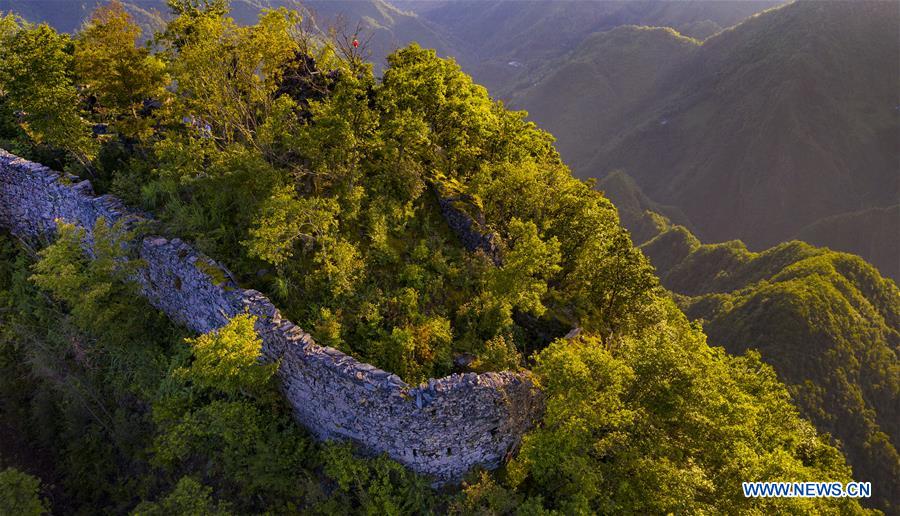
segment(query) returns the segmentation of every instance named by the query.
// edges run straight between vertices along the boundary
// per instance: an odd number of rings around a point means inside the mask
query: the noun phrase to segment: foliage
[[[204,486],[191,477],[183,477],[176,485],[172,492],[158,502],[143,502],[134,509],[133,516],[163,516],[189,514],[208,516],[223,516],[231,514],[226,503],[213,501],[211,495],[212,489]]]
[[[169,31],[160,42],[164,47],[164,55],[170,56],[169,69],[172,79],[178,86],[177,111],[190,120],[200,131],[225,144],[239,141],[250,144],[254,143],[256,130],[272,110],[281,70],[299,48],[291,33],[301,19],[295,12],[284,9],[265,12],[256,26],[238,27],[231,19],[215,14],[219,11],[214,7],[200,16],[196,15],[196,8],[189,8],[171,23]]]
[[[289,410],[283,406],[269,381],[276,370],[277,364],[260,364],[261,341],[254,329],[255,317],[238,315],[222,328],[186,342],[190,347],[190,356],[179,354],[175,356],[168,377],[164,379],[153,409],[153,418],[159,429],[153,443],[154,463],[178,475],[196,476],[219,493],[227,493],[237,509],[253,507],[256,500],[268,507],[285,509],[299,504],[305,493],[303,486],[310,476],[312,444],[289,417]]]
[[[39,479],[13,468],[8,468],[0,472],[0,513],[7,514],[14,514],[24,516],[38,516],[49,513],[49,504],[40,495],[41,483]]]
[[[358,499],[350,505],[354,513],[371,515],[394,514],[419,514],[428,513],[434,502],[433,495],[424,478],[418,477],[402,466],[382,456],[369,462],[354,457],[351,446],[332,443],[325,446],[323,455],[325,474],[335,481],[342,492],[359,492]],[[325,505],[322,509],[330,509],[329,505]]]
[[[113,327],[112,321],[141,319],[129,304],[130,296],[136,293],[132,279],[141,265],[139,261],[129,260],[125,252],[126,246],[132,235],[122,230],[121,223],[111,227],[100,217],[93,228],[91,251],[86,248],[86,229],[64,222],[59,222],[57,226],[59,237],[55,243],[39,252],[40,259],[34,267],[35,273],[31,279],[41,288],[51,292],[54,296],[70,305],[74,316],[84,328],[97,330]]]
[[[507,336],[499,335],[485,342],[484,349],[473,362],[472,367],[475,371],[484,372],[503,370],[516,370],[521,362],[521,356],[516,349],[513,338]]]
[[[177,332],[145,301],[132,296],[133,287],[122,284],[113,256],[120,256],[119,239],[99,227],[94,240],[102,258],[93,264],[85,258],[77,231],[61,225],[59,241],[44,250],[41,265],[31,265],[28,255],[9,246],[9,240],[2,237],[3,260],[0,269],[0,361],[4,406],[2,424],[21,437],[15,446],[23,456],[53,467],[45,477],[56,478],[54,504],[64,499],[71,507],[105,507],[112,512],[122,512],[153,488],[155,481],[147,463],[147,440],[154,431],[147,414],[148,399],[155,393],[168,365],[166,354]],[[29,278],[38,276],[49,291],[40,291]],[[105,242],[96,241],[105,233]]]
[[[316,338],[416,382],[455,371],[454,354],[471,353],[476,371],[533,365],[547,396],[547,417],[524,440],[519,454],[502,473],[474,476],[461,492],[435,493],[424,479],[384,457],[359,459],[349,445],[317,443],[296,424],[272,380],[278,365],[265,362],[252,316],[240,314],[218,331],[194,337],[164,319],[139,297],[134,280],[141,263],[129,254],[131,234],[100,220],[91,234],[61,222],[57,240],[32,258],[4,239],[0,248],[0,394],[10,403],[0,422],[19,430],[29,451],[46,450],[61,484],[60,505],[77,513],[432,513],[503,513],[860,512],[855,500],[745,499],[738,488],[741,480],[848,480],[851,474],[838,451],[796,414],[787,391],[755,353],[735,357],[711,347],[663,292],[650,264],[621,226],[614,206],[589,184],[573,178],[553,148],[551,136],[489,96],[453,63],[415,45],[393,52],[381,80],[355,56],[342,56],[337,44],[304,32],[298,14],[284,9],[265,11],[255,25],[238,26],[219,0],[171,0],[174,17],[152,42],[153,52],[136,47],[137,30],[116,4],[100,10],[73,43],[44,26],[31,27],[5,17],[0,25],[0,113],[24,112],[23,123],[2,125],[3,137],[50,152],[74,151],[107,188],[157,215],[165,231],[181,235],[228,264],[240,282],[270,293],[288,317],[314,332]],[[474,225],[496,237],[497,259],[466,250],[441,211],[441,200],[462,206]],[[822,272],[820,263],[784,271],[782,281]],[[110,134],[90,137],[86,123],[109,124]],[[843,262],[835,267],[858,279],[866,272]],[[727,244],[704,256],[713,260],[735,249]],[[583,330],[575,341],[557,338],[575,326]],[[867,295],[894,295],[865,283]],[[32,59],[45,74],[21,70]]]
[[[0,424],[22,436],[17,453],[25,456],[49,453],[53,460],[49,475],[61,479],[62,489],[54,499],[54,510],[148,514],[241,514],[263,512],[292,513],[302,509],[315,512],[346,513],[353,507],[421,507],[434,502],[424,481],[386,458],[371,461],[350,457],[348,451],[338,456],[316,444],[298,427],[269,379],[275,368],[257,363],[260,347],[250,316],[240,316],[218,332],[187,339],[183,330],[142,324],[140,319],[112,320],[90,317],[82,328],[79,316],[37,291],[29,278],[29,258],[0,233],[0,394],[4,401]],[[58,242],[48,247],[34,269],[64,271],[60,284],[79,285],[86,292],[96,292],[108,280],[119,293],[119,302],[154,312],[123,283],[127,278],[112,279],[93,270],[82,257],[76,232],[62,225]],[[327,460],[331,468],[342,468],[345,459],[365,482],[346,484],[327,494],[322,487],[333,481],[321,473],[321,464]],[[34,494],[38,481],[7,472],[0,474],[1,493]],[[87,294],[78,298],[80,313],[98,313],[106,309],[104,298]],[[132,357],[128,367],[119,367],[122,351],[139,347],[146,351]],[[110,249],[114,236],[98,232],[93,245]],[[54,295],[76,296],[74,292],[48,281]],[[62,256],[72,259],[71,267],[62,267]],[[131,374],[145,380],[133,384]]]
[[[520,454],[509,467],[509,484],[544,499],[544,506],[568,513],[770,512],[776,510],[842,513],[861,510],[854,500],[780,500],[743,498],[740,488],[741,481],[789,480],[831,478],[850,481],[850,473],[838,451],[827,444],[808,423],[799,419],[786,390],[776,381],[774,372],[754,355],[731,357],[718,348],[707,348],[702,333],[677,316],[668,323],[656,327],[641,338],[626,339],[616,356],[590,337],[573,342],[558,341],[539,354],[535,367],[549,400],[543,426],[525,438]]]
[[[499,484],[488,472],[481,471],[468,482],[464,482],[460,493],[452,503],[448,512],[454,514],[488,515],[501,514],[512,514],[518,512],[524,514],[528,512],[523,505],[523,497],[514,491]]]
[[[178,16],[186,16],[195,17],[203,15],[210,16],[222,16],[228,12],[228,4],[229,0],[166,0],[167,5],[174,14]]]
[[[797,242],[785,243],[760,253],[751,253],[739,242],[703,246],[685,228],[677,226],[642,246],[659,268],[664,285],[681,295],[680,303],[688,315],[702,321],[711,341],[736,354],[754,348],[777,371],[803,414],[840,443],[859,479],[871,480],[881,486],[877,503],[890,512],[900,472],[900,464],[895,437],[900,430],[897,426],[898,369],[897,352],[900,341],[900,292],[895,284],[859,258]]]
[[[523,222],[515,217],[509,223],[509,250],[504,257],[503,266],[493,271],[488,280],[490,290],[511,309],[518,309],[524,312],[542,315],[546,309],[541,301],[548,291],[546,280],[559,272],[561,268],[558,263],[561,259],[559,251],[559,243],[554,236],[548,243],[543,242],[538,235],[537,228],[533,222]]]
[[[279,300],[287,314],[328,342],[414,382],[451,372],[453,353],[485,353],[478,367],[517,367],[534,347],[532,332],[547,333],[533,324],[528,329],[516,321],[528,316],[551,326],[578,325],[610,335],[634,330],[652,291],[651,272],[619,226],[610,203],[570,177],[553,149],[551,137],[489,96],[453,63],[415,45],[392,54],[382,81],[356,59],[342,59],[331,44],[305,34],[296,13],[282,9],[264,12],[256,25],[241,27],[228,18],[218,2],[172,2],[175,17],[155,39],[156,54],[135,46],[139,31],[118,3],[101,8],[75,39],[73,75],[95,122],[108,124],[111,132],[100,137],[99,184],[156,213],[170,230],[194,241],[206,252],[226,261],[239,276]],[[503,263],[492,264],[466,252],[446,226],[431,188],[444,181],[455,184],[458,195],[478,200],[473,213],[502,236]],[[526,184],[533,199],[507,195]],[[579,213],[575,228],[563,220]]]
[[[124,383],[118,387],[141,390],[153,388],[160,372],[162,358],[158,348],[145,346],[143,342],[131,340],[127,337],[141,331],[158,331],[163,338],[173,335],[163,315],[144,302],[135,302],[138,287],[134,280],[142,262],[127,255],[134,234],[124,230],[120,222],[111,226],[101,217],[93,227],[91,252],[86,248],[86,230],[68,223],[59,222],[57,227],[58,235],[57,241],[39,252],[39,261],[34,264],[30,280],[69,308],[72,323],[81,331],[92,334],[96,339],[92,350],[84,350],[89,355],[101,350],[110,356],[109,366],[116,369],[111,380]]]
[[[147,122],[138,115],[145,100],[161,97],[166,83],[164,62],[145,48],[138,48],[137,43],[142,31],[133,21],[120,2],[114,1],[97,9],[75,40],[74,71],[83,85],[81,93],[95,103],[93,108],[99,115],[101,120],[111,121],[128,136],[136,136],[152,130]],[[128,116],[127,121],[121,119]]]
[[[68,36],[57,33],[45,24],[35,26],[20,23],[10,14],[3,18],[0,38],[0,99],[5,117],[16,117],[20,139],[35,145],[47,145],[60,148],[71,153],[84,163],[96,154],[96,144],[91,140],[89,127],[79,112],[78,96],[71,77],[72,61],[72,45]]]
[[[282,265],[292,257],[294,247],[297,240],[303,240],[304,247],[312,248],[318,243],[321,248],[329,239],[329,234],[337,224],[336,215],[339,208],[332,199],[298,199],[292,187],[285,187],[275,191],[263,206],[261,216],[250,232],[251,239],[248,244],[250,254],[276,266]]]
[[[276,370],[272,365],[259,365],[262,343],[254,330],[255,318],[247,315],[238,315],[222,328],[215,332],[203,335],[195,339],[188,339],[187,343],[193,348],[194,360],[185,374],[202,387],[216,389],[228,394],[235,394],[244,389],[257,391],[264,387]]]
[[[166,470],[178,473],[200,475],[220,493],[230,493],[227,498],[235,500],[239,507],[249,508],[254,505],[253,500],[261,500],[263,505],[274,508],[298,503],[304,495],[303,482],[311,474],[305,466],[310,447],[309,442],[292,421],[283,414],[274,415],[264,412],[268,407],[258,407],[249,401],[240,399],[232,401],[217,400],[198,404],[172,421],[156,417],[161,430],[154,441],[154,462]]]

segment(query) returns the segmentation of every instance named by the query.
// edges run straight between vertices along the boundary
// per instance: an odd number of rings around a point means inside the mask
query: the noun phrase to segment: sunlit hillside
[[[897,453],[900,416],[900,367],[896,358],[900,350],[900,291],[892,280],[882,278],[875,269],[856,256],[815,248],[801,242],[785,243],[760,253],[751,253],[739,242],[703,246],[685,228],[675,225],[641,247],[656,267],[664,286],[677,294],[678,301],[690,318],[701,320],[712,344],[724,346],[730,353],[742,353],[751,348],[759,351],[765,361],[773,365],[806,415],[820,428],[838,439],[860,478],[879,478],[880,489],[877,496],[883,508],[894,508],[900,489],[900,457]]]
[[[213,515],[254,514],[526,515],[719,514],[895,514],[900,500],[900,290],[889,276],[898,271],[900,123],[900,4],[871,2],[584,2],[456,1],[136,0],[75,2],[0,0],[0,516],[55,514]],[[825,490],[830,496],[753,496],[750,487]]]

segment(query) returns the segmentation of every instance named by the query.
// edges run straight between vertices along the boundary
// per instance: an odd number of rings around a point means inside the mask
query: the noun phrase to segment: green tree
[[[12,515],[31,516],[38,516],[49,513],[49,503],[40,496],[41,484],[39,479],[13,468],[8,468],[0,472],[0,513]]]
[[[226,15],[229,9],[230,0],[166,0],[167,5],[176,16],[188,16],[192,17],[205,16],[211,16],[218,17]]]
[[[272,407],[258,406],[249,400],[236,398],[232,400],[218,400],[196,403],[170,419],[167,411],[159,412],[154,416],[160,430],[153,443],[153,463],[174,475],[195,475],[218,492],[228,493],[228,499],[236,502],[237,512],[245,512],[252,507],[266,506],[277,512],[287,510],[290,504],[297,504],[306,494],[303,488],[311,475],[310,468],[311,442],[286,412],[272,413]]]
[[[299,13],[282,8],[264,12],[256,25],[240,27],[231,19],[212,11],[196,17],[193,8],[187,8],[169,27],[161,42],[170,60],[169,71],[177,88],[176,97],[179,109],[200,134],[207,133],[223,144],[239,142],[249,146],[256,146],[256,132],[276,108],[276,94],[283,69],[300,48],[294,33],[300,21]]]
[[[539,162],[529,157],[518,163],[503,163],[484,168],[466,184],[467,192],[481,201],[486,221],[509,231],[510,221],[519,220],[534,223],[543,238],[558,240],[560,255],[559,266],[547,280],[553,287],[547,300],[554,314],[570,323],[601,334],[606,338],[619,334],[627,334],[659,318],[652,301],[660,292],[652,267],[640,251],[634,248],[626,231],[620,226],[614,206],[599,193],[592,190],[589,185],[572,177],[567,168],[549,156],[547,162]]]
[[[160,58],[151,54],[148,49],[136,46],[142,31],[119,1],[115,0],[95,10],[87,24],[77,35],[75,41],[74,65],[76,75],[83,88],[82,95],[96,99],[95,108],[103,120],[112,122],[125,134],[130,136],[147,135],[152,128],[149,121],[141,123],[139,113],[143,101],[160,96],[166,83],[165,65]]]
[[[212,488],[205,486],[191,477],[183,477],[177,484],[173,490],[158,502],[143,502],[136,507],[132,513],[133,516],[170,516],[174,515],[215,516],[226,516],[232,514],[227,503],[214,501],[212,494]]]
[[[659,293],[658,281],[648,261],[638,249],[634,248],[626,231],[618,230],[607,239],[590,238],[578,252],[573,261],[571,271],[562,287],[569,300],[569,305],[583,327],[606,336],[633,331],[658,318],[659,314],[654,310],[653,297]]]
[[[305,188],[315,193],[330,190],[350,192],[357,186],[368,163],[367,157],[373,155],[382,144],[378,131],[378,112],[370,106],[370,92],[376,84],[369,67],[355,75],[342,63],[334,63],[339,76],[329,95],[325,99],[309,101],[309,114],[312,122],[294,133],[289,142],[308,162],[303,168]]]
[[[449,177],[453,177],[458,173],[465,176],[477,169],[479,160],[486,157],[491,130],[498,123],[485,87],[474,84],[469,76],[461,72],[459,67],[453,60],[437,58],[434,50],[425,50],[413,44],[390,55],[378,95],[379,105],[386,117],[402,117],[403,123],[393,125],[398,141],[414,143],[409,150],[419,150],[414,156],[417,161],[428,163]],[[423,129],[429,146],[416,142],[420,137],[415,135]],[[422,122],[413,122],[416,117]]]
[[[709,348],[701,331],[692,326],[667,302],[669,322],[647,330],[641,338],[627,338],[614,356],[596,337],[556,342],[537,355],[535,371],[548,397],[542,426],[524,438],[521,453],[509,467],[510,484],[526,494],[543,497],[546,506],[567,513],[648,513],[707,512],[724,513],[797,511],[839,514],[863,512],[857,501],[849,499],[754,499],[742,497],[741,481],[850,480],[850,471],[839,452],[818,435],[810,424],[799,417],[784,386],[777,382],[773,370],[760,362],[758,354],[731,358],[719,348]]]
[[[58,34],[46,24],[37,25],[19,24],[9,15],[3,20],[0,43],[0,99],[8,111],[18,116],[18,126],[25,140],[33,146],[46,145],[66,150],[85,166],[95,155],[97,146],[91,136],[90,127],[80,114],[78,96],[71,78],[72,66],[72,43],[67,35]]]
[[[251,393],[260,391],[274,374],[277,366],[261,364],[262,342],[254,327],[257,318],[242,314],[231,319],[227,325],[218,330],[186,341],[191,347],[194,359],[189,368],[184,374],[201,386],[233,395],[245,390]]]
[[[483,372],[513,370],[517,370],[522,362],[522,356],[517,350],[514,339],[510,336],[498,335],[485,342],[484,347],[473,362],[471,367],[478,372]]]
[[[255,318],[248,315],[237,315],[224,327],[187,341],[190,346],[189,353],[175,356],[168,376],[163,382],[153,408],[153,418],[159,428],[153,444],[153,463],[176,476],[193,475],[219,492],[225,489],[239,513],[262,503],[274,510],[286,510],[305,496],[303,486],[308,480],[312,444],[292,419],[270,380],[277,369],[277,364],[261,364],[260,359],[262,343],[254,328]]]
[[[338,223],[337,219],[338,205],[334,200],[312,197],[299,199],[294,188],[287,186],[276,189],[263,206],[259,217],[250,232],[251,239],[245,243],[251,256],[257,257],[277,266],[282,265],[294,255],[296,243],[301,241],[307,250],[316,246],[321,247],[332,239]]]
[[[154,392],[167,364],[163,357],[166,348],[177,339],[179,333],[164,316],[140,296],[135,277],[144,263],[128,255],[133,246],[133,234],[123,229],[121,223],[110,226],[102,218],[97,221],[89,239],[84,229],[67,223],[59,222],[57,241],[39,252],[39,259],[31,268],[30,282],[49,293],[69,310],[65,325],[60,326],[60,334],[52,338],[65,340],[65,330],[74,333],[56,354],[90,357],[94,365],[84,387],[87,392],[96,391],[96,396],[127,397],[139,396],[146,399]],[[133,336],[152,334],[157,338],[152,344]],[[60,375],[64,377],[72,374],[66,364],[62,362]],[[90,250],[85,246],[88,241],[92,244]],[[99,394],[107,390],[115,393]]]
[[[323,450],[324,469],[327,476],[337,483],[338,491],[336,498],[345,498],[343,511],[348,510],[347,505],[355,513],[370,515],[379,515],[422,514],[431,513],[435,501],[434,496],[423,477],[418,477],[407,469],[383,456],[367,461],[354,456],[352,447],[346,444],[328,443]],[[336,511],[334,501],[323,503],[318,509],[330,513]]]
[[[101,217],[96,223],[90,236],[91,246],[89,250],[86,246],[88,239],[86,230],[76,225],[60,221],[57,226],[58,236],[56,242],[39,252],[39,261],[34,265],[31,280],[41,288],[48,291],[71,308],[73,317],[82,328],[90,331],[101,332],[123,327],[122,321],[136,325],[149,319],[141,314],[142,306],[135,305],[132,300],[137,296],[137,284],[133,281],[143,262],[129,258],[127,251],[128,247],[135,235],[124,230],[121,223],[111,226]],[[120,341],[120,334],[110,340]]]
[[[510,222],[508,227],[509,235],[507,239],[509,250],[504,255],[503,265],[492,272],[489,281],[489,288],[495,295],[510,307],[541,316],[546,309],[542,302],[542,298],[548,292],[547,281],[561,270],[560,263],[559,241],[554,237],[545,242],[539,237],[536,225],[532,222],[524,222],[515,217]]]

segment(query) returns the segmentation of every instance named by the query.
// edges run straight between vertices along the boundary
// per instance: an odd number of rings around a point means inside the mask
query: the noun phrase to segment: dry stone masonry
[[[526,374],[508,372],[453,375],[416,386],[407,385],[397,376],[361,362],[333,348],[318,346],[306,332],[282,317],[270,301],[259,292],[240,288],[226,269],[177,238],[147,237],[141,242],[139,252],[146,265],[139,278],[144,294],[156,308],[195,332],[207,332],[222,327],[233,315],[248,312],[257,316],[256,328],[264,342],[263,353],[269,360],[280,360],[279,374],[283,391],[293,408],[297,419],[320,438],[352,439],[368,453],[385,453],[413,470],[434,477],[437,482],[456,481],[473,466],[496,467],[515,449],[522,435],[540,415],[543,400]],[[128,209],[115,197],[94,195],[90,183],[14,156],[0,149],[0,224],[21,238],[34,239],[52,234],[57,219],[76,224],[90,232],[98,219],[129,224],[146,219]]]
[[[466,208],[467,203],[472,200],[467,196],[454,193],[439,181],[433,181],[431,185],[436,195],[444,219],[466,249],[472,252],[481,251],[497,265],[502,265],[502,253],[499,234],[487,230],[483,215],[479,212],[478,217],[472,216]]]

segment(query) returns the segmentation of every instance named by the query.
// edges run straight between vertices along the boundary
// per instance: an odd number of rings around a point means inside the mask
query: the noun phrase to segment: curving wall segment
[[[397,376],[361,362],[333,348],[318,346],[306,332],[281,316],[272,303],[259,292],[240,288],[226,269],[177,238],[147,237],[141,242],[139,253],[146,266],[138,278],[149,301],[172,319],[199,333],[218,329],[235,315],[247,312],[257,316],[256,328],[262,339],[265,358],[280,361],[279,374],[284,394],[293,408],[297,420],[321,439],[351,439],[369,454],[385,453],[414,471],[434,477],[437,483],[456,481],[474,466],[497,467],[516,449],[522,436],[535,422],[543,409],[542,396],[525,373],[456,374],[412,387]],[[128,209],[113,196],[95,196],[91,184],[0,150],[0,224],[21,238],[32,239],[52,234],[57,218],[91,230],[102,216],[109,224],[122,220],[126,225],[148,219]]]

